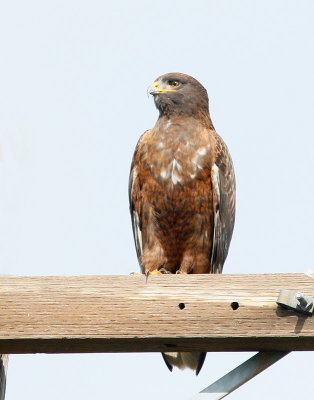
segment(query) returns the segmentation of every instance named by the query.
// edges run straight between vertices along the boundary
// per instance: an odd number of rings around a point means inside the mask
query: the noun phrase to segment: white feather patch
[[[212,171],[211,176],[213,189],[216,195],[218,203],[218,208],[217,206],[216,212],[214,216],[214,222],[213,243],[213,250],[217,245],[217,241],[220,239],[216,236],[219,234],[217,230],[220,216],[219,213],[220,213],[219,209],[220,197],[220,188],[219,169],[218,167],[215,163],[212,168]],[[214,253],[214,250],[212,253],[211,262],[213,269],[212,273],[221,273],[222,267],[221,265],[213,265],[214,263],[213,257]]]
[[[178,163],[176,159],[173,159],[172,163],[171,178],[172,181],[174,185],[175,184],[182,181],[182,179],[179,175],[179,174],[182,170],[182,168],[180,164]]]
[[[182,183],[182,178],[181,174],[182,170],[182,166],[180,165],[176,159],[173,159],[169,165],[161,170],[160,175],[163,179],[171,179],[171,180],[174,185],[178,183],[178,182]]]
[[[133,222],[135,239],[136,249],[140,256],[143,254],[142,231],[141,233],[140,227],[140,223],[138,215],[136,211],[134,209],[133,214]]]
[[[170,118],[167,122],[166,127],[165,125],[165,129],[167,129],[171,126],[172,122]]]
[[[192,160],[192,162],[195,166],[196,168],[201,170],[202,168],[202,166],[200,164],[202,158],[208,153],[209,149],[209,148],[204,147],[200,149],[196,151],[196,153]]]
[[[219,173],[219,169],[217,165],[215,163],[212,168],[212,183],[217,196],[218,202],[220,202],[220,186]]]
[[[133,196],[133,193],[134,183],[137,176],[137,167],[134,167],[132,171],[132,180],[130,194],[131,200]]]

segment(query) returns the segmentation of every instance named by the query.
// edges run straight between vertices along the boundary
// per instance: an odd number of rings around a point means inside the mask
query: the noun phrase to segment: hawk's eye
[[[173,80],[174,81],[168,81],[169,86],[173,87],[177,87],[181,84],[177,81]]]

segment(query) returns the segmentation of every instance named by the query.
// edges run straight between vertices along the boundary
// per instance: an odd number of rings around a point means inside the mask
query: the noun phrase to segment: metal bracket
[[[290,352],[285,351],[261,351],[204,389],[190,400],[219,400],[227,396],[236,389],[251,379],[264,370],[278,361]],[[309,316],[313,315],[314,309],[314,299],[299,292],[295,292],[284,289],[281,289],[277,300],[277,304],[287,309],[299,312]]]
[[[278,361],[290,352],[278,351],[261,351],[243,363],[203,390],[190,400],[218,400],[223,398],[267,368]]]
[[[300,292],[295,292],[284,289],[281,289],[277,300],[277,304],[287,309],[293,310],[308,315],[312,315],[314,310],[314,299],[308,296],[306,296]]]

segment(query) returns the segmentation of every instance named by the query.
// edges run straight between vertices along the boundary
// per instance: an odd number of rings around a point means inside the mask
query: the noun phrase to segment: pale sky
[[[237,180],[237,210],[235,230],[224,273],[305,272],[314,268],[313,252],[314,196],[314,141],[313,136],[314,116],[314,3],[310,1],[225,1],[104,1],[56,0],[48,2],[11,0],[0,2],[0,219],[0,273],[15,275],[40,275],[127,274],[138,269],[128,208],[127,187],[131,158],[139,136],[154,125],[158,115],[152,100],[146,97],[146,89],[160,74],[176,71],[194,76],[208,89],[212,119],[216,129],[225,140],[233,158]],[[138,354],[46,355],[15,355],[10,357],[6,400],[28,399],[37,400],[73,399],[186,400],[252,355],[248,353],[210,353],[198,378],[190,371],[169,373],[159,353]],[[228,397],[231,400],[311,399],[314,364],[313,354],[303,352],[290,355]]]

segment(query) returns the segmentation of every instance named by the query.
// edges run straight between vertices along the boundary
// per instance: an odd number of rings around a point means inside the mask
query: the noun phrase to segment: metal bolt
[[[306,307],[308,304],[308,302],[304,296],[301,292],[297,292],[295,296],[298,301],[302,307]]]
[[[305,296],[300,292],[297,292],[295,296],[298,302],[300,307],[305,310],[311,307],[313,303],[310,299]]]

